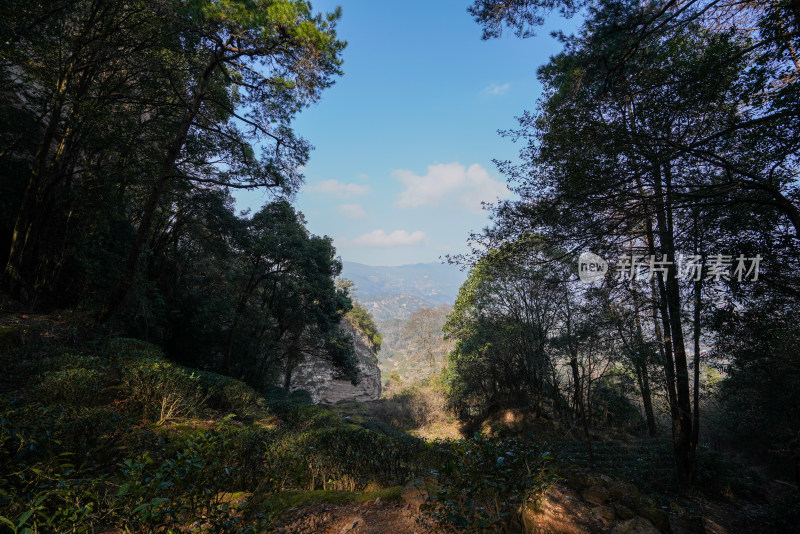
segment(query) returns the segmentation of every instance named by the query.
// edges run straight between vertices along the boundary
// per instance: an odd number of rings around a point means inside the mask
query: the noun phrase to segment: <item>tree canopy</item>
[[[459,340],[453,353],[454,387],[486,387],[497,373],[506,373],[495,384],[522,384],[525,368],[513,358],[515,342],[534,356],[556,402],[559,384],[571,384],[577,418],[584,418],[593,399],[584,389],[600,377],[578,348],[581,342],[603,347],[608,365],[629,372],[639,390],[651,433],[655,431],[651,392],[663,390],[672,427],[677,473],[684,486],[696,481],[701,405],[701,368],[722,360],[733,364],[727,385],[730,399],[741,399],[735,386],[754,387],[741,370],[759,377],[771,358],[754,359],[752,346],[762,346],[746,325],[773,324],[769,311],[777,298],[787,316],[793,316],[798,303],[796,260],[798,253],[800,193],[797,182],[800,123],[797,47],[800,42],[800,13],[792,2],[732,3],[714,0],[639,3],[617,0],[574,2],[477,0],[469,10],[490,40],[507,30],[522,38],[532,36],[549,13],[582,14],[584,22],[577,35],[559,35],[564,50],[537,71],[544,90],[535,110],[524,112],[508,136],[523,142],[519,162],[497,161],[518,196],[493,208],[494,225],[473,236],[474,254],[455,259],[473,266],[448,327]],[[553,275],[553,287],[562,287],[554,301],[557,319],[532,322],[509,307],[497,314],[509,272],[515,286],[537,271],[540,285]],[[557,268],[560,262],[573,263],[583,251],[592,251],[610,262],[597,293],[574,284],[574,272]],[[789,375],[780,347],[792,339],[792,330],[775,325],[776,344],[766,349]],[[554,256],[529,253],[516,257],[508,253],[529,243],[535,235]],[[537,311],[546,309],[548,290],[538,286],[515,294],[530,295]],[[467,400],[474,389],[457,394]]]
[[[343,43],[335,31],[341,12],[316,13],[309,2],[298,0],[209,0],[138,2],[83,0],[43,2],[3,2],[0,35],[0,115],[5,126],[0,134],[0,243],[7,254],[4,269],[5,286],[21,300],[87,306],[105,326],[166,344],[175,358],[242,376],[261,388],[280,374],[288,378],[302,354],[315,353],[332,360],[349,378],[356,379],[352,343],[339,329],[339,321],[351,306],[347,293],[333,286],[342,268],[330,238],[310,235],[301,216],[288,202],[303,180],[302,171],[312,146],[292,129],[293,117],[321,96],[341,73]],[[236,214],[231,193],[234,189],[270,190],[273,199],[253,214]]]

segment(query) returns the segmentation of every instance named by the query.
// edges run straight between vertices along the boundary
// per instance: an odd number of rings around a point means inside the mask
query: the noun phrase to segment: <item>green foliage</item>
[[[783,302],[784,298],[782,294],[773,301],[765,299],[758,301],[760,306],[745,313],[720,313],[718,317],[721,336],[717,354],[730,364],[724,367],[727,375],[720,385],[719,397],[725,410],[719,416],[737,445],[766,455],[780,478],[788,480],[796,476],[800,454],[800,362],[797,357],[797,347],[800,342],[800,331],[796,306]]]
[[[0,221],[0,244],[5,254],[3,280],[17,297],[42,295],[58,305],[85,307],[107,322],[114,313],[113,331],[165,345],[171,358],[198,367],[246,377],[257,388],[272,382],[284,366],[290,372],[303,351],[323,353],[355,381],[355,363],[349,341],[337,328],[350,302],[332,286],[341,268],[330,238],[309,234],[302,216],[285,199],[273,200],[252,216],[237,214],[229,187],[274,189],[288,198],[304,180],[301,171],[311,146],[292,131],[291,122],[299,111],[317,99],[339,74],[344,43],[335,34],[340,12],[318,13],[304,0],[164,2],[154,6],[140,0],[121,4],[80,0],[47,6],[26,4],[11,10],[0,31],[0,80],[10,96],[0,103],[4,128],[0,135],[0,194],[4,208]],[[236,51],[226,49],[229,36],[237,35]],[[0,348],[14,340],[0,331]]]
[[[472,532],[497,531],[508,529],[514,521],[520,521],[525,506],[530,502],[535,502],[556,479],[549,469],[549,464],[552,458],[546,444],[507,438],[488,438],[477,435],[469,440],[460,440],[447,447],[447,458],[438,473],[440,489],[426,506],[440,522],[453,525]]]
[[[278,414],[289,424],[293,426],[299,424],[310,412],[319,413],[324,411],[314,406],[310,395],[306,390],[287,391],[286,389],[277,387],[272,387],[265,390],[264,397],[271,410]]]
[[[491,250],[474,265],[460,290],[453,310],[444,327],[445,336],[455,340],[455,347],[448,356],[447,370],[444,374],[449,403],[462,420],[486,415],[489,410],[517,405],[529,405],[538,410],[545,392],[554,389],[553,378],[549,372],[557,353],[549,347],[564,316],[569,273],[558,252],[541,235],[525,234],[519,239]]]
[[[118,355],[122,376],[121,386],[143,418],[160,422],[180,416],[199,416],[214,411],[236,414],[241,417],[254,418],[266,416],[267,412],[265,400],[249,386],[230,377],[210,372],[193,370],[183,367],[165,359],[156,347],[147,343],[124,339],[110,341],[109,350]]]
[[[184,443],[184,447],[172,457],[159,464],[146,455],[125,461],[122,466],[119,488],[116,496],[121,499],[123,516],[128,518],[124,526],[134,531],[153,531],[161,528],[176,529],[182,525],[189,524],[202,517],[210,530],[220,532],[237,532],[236,521],[233,511],[237,508],[222,500],[222,490],[231,487],[228,442],[225,435],[206,433],[201,435],[189,437]]]
[[[727,497],[757,498],[760,484],[763,480],[756,472],[716,451],[701,449],[698,455],[698,485],[704,489],[708,494]]]
[[[333,427],[322,427],[284,435],[269,447],[267,461],[276,467],[270,482],[275,491],[293,488],[336,490],[362,490],[371,484],[390,485],[400,484],[413,477],[417,469],[416,458],[427,450],[423,442],[409,437],[399,438],[376,433],[360,427],[340,425]]]
[[[376,352],[380,351],[383,340],[383,338],[377,327],[371,314],[357,301],[353,301],[352,308],[346,316],[358,331],[362,332],[367,338],[373,350]]]
[[[3,193],[2,244],[14,244],[7,273],[17,287],[53,294],[70,302],[85,298],[95,302],[120,276],[125,284],[148,288],[123,261],[131,244],[137,261],[142,255],[142,244],[155,234],[182,232],[195,214],[187,213],[184,200],[197,191],[220,190],[227,187],[274,188],[289,194],[303,181],[299,169],[306,160],[311,147],[290,129],[295,114],[318,98],[339,74],[344,43],[337,38],[336,25],[341,12],[315,13],[307,1],[290,0],[165,3],[154,5],[140,1],[121,4],[80,1],[46,5],[21,4],[11,11],[2,27],[0,79],[10,95],[0,106],[0,113],[7,128],[0,135],[4,157],[0,189]],[[147,295],[135,295],[134,302],[154,310],[162,293],[146,291]],[[155,255],[162,257],[164,242],[157,237],[152,242]],[[235,53],[225,47],[230,34],[239,38]],[[166,189],[181,199],[161,202]],[[160,221],[174,217],[175,225],[160,226]],[[141,278],[159,278],[152,270]],[[60,151],[39,148],[60,145]],[[214,163],[225,160],[224,170]]]
[[[624,380],[620,377],[604,377],[596,383],[592,392],[593,402],[593,415],[599,419],[605,424],[634,431],[641,430],[644,424],[639,408],[632,403],[629,395],[632,385],[629,381]]]
[[[66,416],[59,410],[17,408],[0,413],[0,510],[3,510],[0,520],[10,526],[14,532],[29,532],[40,527],[58,531],[67,526],[71,528],[91,524],[92,517],[103,499],[103,476],[88,478],[78,475],[83,467],[78,462],[81,457],[67,449],[82,445],[91,447],[95,441],[90,437],[83,441],[79,436],[86,433],[86,426],[70,427],[70,423],[99,423],[103,418],[85,418]],[[59,436],[69,438],[64,442],[58,441]],[[90,447],[81,452],[90,452]]]
[[[61,403],[68,405],[81,406],[93,405],[104,386],[104,375],[96,369],[89,369],[81,367],[76,367],[45,373],[36,393],[43,402],[56,404]]]
[[[236,296],[223,362],[226,371],[238,370],[252,376],[251,383],[263,388],[273,379],[276,370],[289,377],[305,354],[313,354],[320,358],[329,360],[351,379],[356,379],[357,371],[352,341],[340,328],[342,317],[352,306],[345,292],[336,288],[335,281],[342,267],[329,238],[311,235],[306,228],[304,218],[287,201],[276,201],[266,205],[240,227],[235,236],[240,253],[232,265],[232,289]]]
[[[447,442],[427,443],[385,426],[355,426],[329,410],[311,404],[308,394],[275,388],[263,398],[241,382],[220,375],[188,369],[164,359],[157,347],[134,339],[113,339],[97,354],[55,349],[37,362],[40,375],[30,378],[36,384],[48,379],[50,395],[29,395],[0,406],[0,505],[3,524],[11,529],[38,531],[125,529],[135,532],[172,532],[188,529],[216,532],[261,532],[292,503],[329,502],[356,502],[374,498],[397,499],[402,485],[442,466],[443,491],[466,492],[476,503],[495,495],[511,505],[514,501],[509,492],[533,491],[533,477],[510,481],[511,471],[546,460],[534,444],[521,452],[513,441]],[[65,411],[65,399],[78,398],[72,393],[86,376],[96,377],[105,389],[88,405],[72,404]],[[460,507],[472,525],[486,525],[504,521],[481,508],[475,515]],[[179,398],[183,412],[163,417],[159,397]],[[467,490],[466,479],[480,471],[486,478],[480,489]],[[508,467],[491,467],[488,457],[503,454]],[[278,414],[280,425],[273,418],[257,419],[266,414]],[[363,493],[368,488],[388,489]],[[211,421],[188,417],[212,417]]]
[[[224,375],[209,372],[199,371],[197,373],[200,388],[204,391],[204,405],[213,410],[235,413],[241,417],[255,419],[266,417],[268,410],[264,398],[251,387],[243,382]]]
[[[270,397],[285,418],[281,431],[272,427],[270,420],[255,420],[268,414],[267,401],[240,381],[213,373],[190,370],[164,359],[156,346],[130,339],[113,339],[100,357],[59,350],[38,362],[43,386],[19,405],[0,405],[0,501],[4,523],[20,531],[26,528],[61,531],[70,528],[94,530],[112,525],[138,532],[177,531],[189,526],[215,532],[263,532],[267,519],[263,511],[247,509],[248,498],[233,498],[231,492],[271,491],[276,488],[303,489],[314,486],[359,489],[378,480],[406,480],[414,456],[423,446],[415,440],[405,441],[347,425],[330,411],[311,405],[307,394],[277,391]],[[91,406],[104,401],[103,395],[88,402],[89,392],[80,388],[82,382],[107,384],[109,406]],[[181,410],[168,418],[161,412],[163,396],[180,401]],[[219,416],[226,413],[232,414],[214,423],[186,420],[187,415]],[[98,364],[94,370],[81,366],[89,363]],[[62,408],[66,401],[74,402],[67,411]],[[66,366],[60,371],[52,370],[57,364]],[[374,450],[383,451],[375,459]]]
[[[714,2],[690,2],[675,10],[660,2],[543,0],[474,0],[469,11],[484,30],[484,39],[497,37],[507,30],[521,37],[531,36],[551,11],[585,14],[580,30],[562,38],[563,50],[537,69],[544,91],[535,109],[521,114],[518,127],[505,134],[522,143],[520,163],[505,162],[500,165],[519,198],[500,203],[494,210],[493,226],[475,238],[477,258],[488,259],[493,251],[535,231],[574,254],[591,250],[609,260],[632,254],[675,261],[653,285],[606,276],[601,285],[614,294],[607,308],[628,318],[617,322],[654,433],[654,418],[648,397],[657,401],[662,389],[667,395],[675,438],[676,466],[684,486],[690,486],[698,435],[703,439],[702,402],[693,398],[686,346],[690,345],[684,314],[691,299],[697,358],[701,360],[702,344],[719,343],[718,356],[732,371],[727,390],[731,428],[752,444],[770,442],[788,464],[797,463],[797,372],[787,347],[797,345],[796,333],[774,324],[776,318],[795,314],[799,286],[796,265],[800,219],[797,152],[800,145],[800,126],[796,112],[800,85],[791,50],[797,49],[799,13],[786,2],[765,3],[734,11]],[[697,255],[707,267],[716,254],[763,258],[759,280],[691,280],[677,272],[678,258]],[[458,350],[454,390],[467,409],[480,404],[479,375],[498,366],[481,369],[482,361],[505,349],[494,339],[474,336],[478,350]],[[603,386],[604,403],[628,419],[623,397]],[[651,398],[647,393],[648,359],[662,366]],[[579,362],[572,360],[575,397],[581,397]],[[714,324],[715,314],[728,315],[735,325]],[[651,302],[653,324],[643,319]]]
[[[156,345],[139,339],[131,338],[123,338],[117,337],[108,341],[106,348],[106,354],[118,358],[125,360],[137,357],[146,357],[157,358],[163,355],[162,351]]]

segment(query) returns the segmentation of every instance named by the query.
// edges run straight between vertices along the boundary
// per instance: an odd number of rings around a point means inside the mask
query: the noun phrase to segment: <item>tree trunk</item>
[[[699,443],[700,387],[700,348],[701,326],[700,322],[702,298],[702,276],[700,280],[695,281],[694,288],[695,293],[694,304],[694,389],[693,396],[694,404],[693,421],[691,441],[691,451],[695,458],[695,462]],[[697,475],[696,464],[692,474],[692,481],[695,482]]]
[[[674,359],[675,382],[677,395],[677,418],[673,418],[674,436],[674,447],[679,483],[684,487],[688,487],[691,483],[692,474],[694,470],[694,455],[691,450],[692,422],[691,396],[690,392],[688,367],[681,321],[681,303],[679,282],[676,273],[676,266],[672,265],[667,271],[666,281],[666,307],[669,313],[669,323]],[[660,165],[656,164],[654,168],[654,188],[657,220],[659,229],[660,251],[664,260],[675,261],[675,251],[671,221],[671,178],[669,165],[664,166],[665,192],[662,188],[662,175]]]
[[[700,313],[702,309],[703,288],[702,265],[700,275],[694,283],[694,412],[692,422],[691,452],[695,459],[695,465],[692,471],[692,482],[696,482],[697,476],[697,468],[696,463],[697,453],[697,449],[700,443],[700,337],[702,333],[700,325]],[[700,234],[698,233],[697,218],[697,214],[695,214],[694,234],[695,234],[694,252],[696,256],[700,250]]]
[[[585,401],[588,397],[588,392],[584,396],[583,386],[583,380],[579,371],[578,358],[578,352],[573,340],[571,324],[571,310],[568,299],[566,304],[567,316],[566,324],[567,328],[567,337],[570,354],[570,365],[572,372],[575,392],[574,393],[584,433],[585,446],[589,463],[593,465],[593,451]]]
[[[637,368],[637,372],[645,415],[648,428],[649,437],[657,437],[657,428],[655,420],[652,402],[652,395],[646,362],[646,361],[640,364]]]
[[[50,115],[50,120],[44,132],[35,156],[31,173],[14,226],[9,254],[4,270],[8,287],[13,296],[23,296],[26,290],[32,288],[31,284],[32,246],[38,237],[43,192],[49,188],[45,186],[49,175],[48,171],[51,166],[50,157],[52,149],[61,121],[65,97],[63,89],[58,95]],[[67,82],[62,80],[60,84],[64,88]]]
[[[666,305],[666,289],[662,274],[658,272],[655,277],[651,279],[651,289],[654,301],[653,316],[655,330],[662,358],[667,389],[667,394],[672,420],[676,420],[678,416],[677,405],[677,398],[675,382],[672,340],[670,332],[669,311]],[[648,251],[651,256],[655,254],[654,238],[652,226],[652,222],[648,219],[647,223],[648,239]]]
[[[142,255],[149,240],[156,212],[162,197],[172,179],[175,175],[175,164],[184,145],[189,131],[195,120],[202,104],[206,97],[205,93],[209,82],[218,64],[219,54],[215,53],[211,61],[198,82],[192,102],[185,112],[179,128],[169,145],[157,177],[149,192],[137,232],[127,257],[122,275],[107,297],[99,318],[100,323],[106,323],[119,308],[126,297],[138,273]]]
[[[657,434],[657,431],[653,409],[651,391],[648,373],[648,354],[644,350],[644,336],[641,321],[638,294],[634,280],[633,292],[634,312],[637,340],[636,368],[638,377],[644,410],[648,427],[649,435],[654,438]]]
[[[673,422],[678,418],[673,358],[672,339],[670,335],[669,314],[666,304],[666,290],[662,274],[660,270],[655,276],[650,277],[651,292],[653,301],[653,320],[657,343],[663,364],[667,391],[667,396]],[[655,238],[652,217],[648,214],[645,218],[645,235],[648,252],[651,256],[655,256]],[[641,179],[637,178],[638,187],[642,198],[646,198],[645,190],[642,184]],[[659,324],[659,314],[661,319]]]

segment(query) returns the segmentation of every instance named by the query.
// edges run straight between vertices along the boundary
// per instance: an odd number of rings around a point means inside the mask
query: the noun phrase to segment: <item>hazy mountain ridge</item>
[[[404,381],[413,382],[431,375],[431,366],[409,346],[408,320],[415,313],[424,308],[436,308],[444,304],[452,305],[466,276],[458,267],[439,263],[425,263],[392,267],[381,266],[377,267],[351,262],[343,262],[343,277],[352,280],[355,285],[354,296],[372,315],[385,341],[378,356],[383,381],[386,382],[391,371],[397,371]]]
[[[435,263],[423,263],[399,266],[370,266],[354,262],[344,261],[342,276],[353,281],[357,289],[356,294],[360,301],[365,304],[369,301],[377,301],[390,295],[415,297],[433,305],[453,303],[463,282],[466,278],[466,273],[460,271],[458,267],[447,264]]]
[[[369,311],[382,330],[381,323],[392,320],[401,320],[406,319],[418,310],[437,306],[437,303],[415,296],[404,294],[389,294],[363,295],[359,292],[356,292],[357,298],[362,305]]]

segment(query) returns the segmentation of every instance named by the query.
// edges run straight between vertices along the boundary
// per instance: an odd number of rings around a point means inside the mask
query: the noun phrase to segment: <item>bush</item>
[[[749,498],[757,498],[760,486],[763,480],[758,480],[758,474],[746,468],[741,464],[718,452],[700,448],[698,452],[698,484],[705,491],[711,494],[729,497],[733,495]]]
[[[313,402],[309,393],[304,390],[300,390],[289,392],[282,388],[278,387],[273,387],[266,390],[264,397],[270,409],[275,413],[285,416],[298,409],[302,410],[308,407],[313,406]]]
[[[373,483],[385,486],[403,483],[416,475],[416,461],[427,451],[427,446],[420,440],[409,437],[398,439],[358,427],[344,426],[311,430],[299,433],[285,433],[267,448],[267,461],[271,468],[271,487],[274,492],[283,489],[361,490]]]
[[[147,343],[129,339],[118,339],[109,343],[109,352],[121,359],[122,375],[122,384],[133,403],[135,411],[144,419],[162,423],[174,418],[205,415],[214,410],[233,413],[241,417],[254,418],[266,418],[268,411],[264,398],[246,384],[230,377],[211,372],[191,370],[165,359],[157,348]]]
[[[237,522],[232,506],[224,501],[222,492],[230,487],[231,470],[227,465],[228,441],[223,434],[205,433],[188,439],[183,449],[171,458],[159,464],[153,461],[148,454],[124,462],[117,495],[125,528],[136,532],[161,530],[182,527],[202,518],[204,525],[214,532],[228,532],[233,530]]]
[[[58,371],[68,369],[76,369],[80,368],[98,370],[107,370],[109,363],[108,359],[92,354],[67,350],[54,349],[52,355],[42,362],[39,366],[39,372],[54,371]]]
[[[264,397],[256,392],[253,388],[241,381],[230,377],[210,372],[196,372],[200,387],[204,394],[205,405],[211,409],[235,413],[241,417],[246,417],[256,419],[266,417],[268,413],[267,405]]]
[[[162,351],[156,346],[152,344],[138,339],[130,338],[113,338],[106,344],[106,354],[114,358],[126,359],[144,357],[159,358],[163,356]]]
[[[445,444],[447,459],[437,474],[441,488],[424,506],[440,522],[473,531],[508,529],[513,522],[521,520],[524,508],[530,500],[536,501],[555,479],[548,467],[551,456],[546,444],[519,440],[511,438],[485,438],[477,435],[470,439]]]
[[[593,409],[593,415],[602,417],[601,425],[611,425],[633,430],[641,430],[645,423],[638,408],[630,399],[628,393],[633,388],[618,377],[602,377],[597,383],[592,393],[593,399],[592,405]]]
[[[427,384],[423,383],[413,385],[377,402],[371,409],[374,416],[399,430],[408,430],[421,428],[441,420],[448,412],[445,396],[435,384]]]
[[[87,530],[92,523],[104,497],[103,488],[106,484],[104,476],[89,477],[84,467],[76,464],[89,456],[62,450],[73,443],[58,443],[66,422],[75,420],[59,410],[40,408],[8,410],[0,416],[0,524],[4,524],[17,532],[36,531],[39,526],[44,531],[64,531],[75,529]],[[84,426],[81,433],[87,434]]]
[[[175,417],[197,415],[204,399],[196,377],[174,364],[161,358],[143,357],[126,362],[123,374],[123,385],[135,407],[136,413],[145,419],[162,423]]]
[[[50,404],[63,404],[73,406],[84,406],[96,404],[98,395],[104,387],[104,374],[97,370],[79,367],[50,372],[45,372],[42,380],[36,390],[36,394],[40,401]]]
[[[190,530],[217,532],[257,532],[266,530],[265,514],[245,507],[248,501],[258,503],[263,494],[283,490],[363,490],[368,487],[399,485],[444,462],[449,453],[444,445],[431,445],[376,423],[376,432],[345,422],[331,411],[311,404],[308,393],[272,390],[266,400],[243,382],[214,373],[190,370],[165,359],[157,347],[137,340],[119,338],[106,344],[105,352],[98,355],[56,348],[41,353],[33,373],[36,397],[0,398],[0,524],[11,529],[51,532],[119,529],[138,532],[164,532]],[[280,428],[259,424],[244,424],[231,414],[215,422],[189,421],[159,426],[171,417],[232,413],[240,417],[263,417],[272,409],[282,414]],[[231,492],[256,493],[257,499],[239,493],[234,499]],[[133,426],[133,418],[147,421]]]

